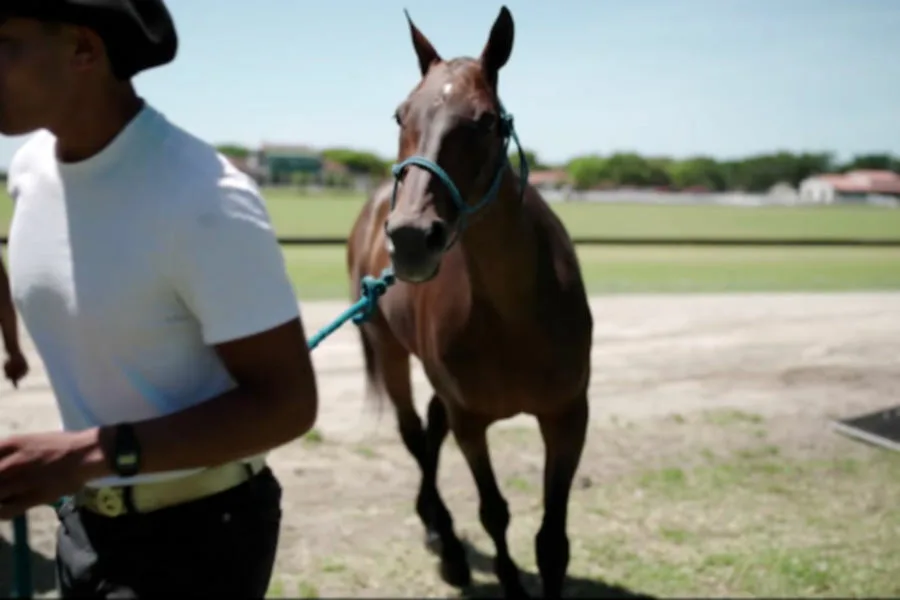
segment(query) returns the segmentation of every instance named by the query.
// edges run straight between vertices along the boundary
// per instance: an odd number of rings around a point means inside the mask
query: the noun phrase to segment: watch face
[[[118,456],[116,462],[117,462],[118,469],[124,473],[132,473],[137,467],[138,459],[136,453],[127,453]]]
[[[141,456],[140,455],[140,450],[131,425],[127,424],[122,424],[117,427],[114,457],[115,471],[121,476],[131,476],[136,474],[140,469]]]

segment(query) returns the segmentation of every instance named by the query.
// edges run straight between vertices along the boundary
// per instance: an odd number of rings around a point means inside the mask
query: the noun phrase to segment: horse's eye
[[[398,109],[394,112],[393,117],[398,126],[402,126],[402,120],[399,109]]]
[[[485,133],[492,132],[497,122],[497,117],[494,113],[484,112],[479,118],[477,122],[477,126],[480,132]]]

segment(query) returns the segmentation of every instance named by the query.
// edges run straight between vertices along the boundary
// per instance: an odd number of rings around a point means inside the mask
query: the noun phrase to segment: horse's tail
[[[371,339],[361,327],[358,328],[363,353],[364,371],[366,383],[365,396],[368,405],[374,407],[375,411],[376,420],[380,421],[383,414],[386,397],[383,374],[379,366],[374,345]]]
[[[379,370],[376,365],[376,359],[374,347],[371,341],[361,327],[359,331],[363,353],[364,365],[364,369],[367,385],[371,391],[380,392],[382,383]]]
[[[351,301],[355,302],[360,298],[362,277],[367,274],[365,264],[371,250],[372,238],[374,230],[373,219],[377,217],[377,206],[389,200],[390,187],[387,181],[379,184],[369,195],[351,229],[347,245],[346,263],[348,271],[353,280]],[[385,387],[384,376],[376,350],[374,336],[379,335],[378,328],[372,321],[379,318],[379,310],[377,306],[366,324],[361,323],[358,327],[363,354],[367,399],[377,403],[379,416],[382,410],[381,405],[385,395]]]

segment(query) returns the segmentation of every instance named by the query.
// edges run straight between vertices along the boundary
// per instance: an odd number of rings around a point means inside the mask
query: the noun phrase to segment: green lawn
[[[860,289],[900,289],[900,248],[812,247],[665,247],[643,246],[600,247],[579,247],[582,268],[592,293],[657,292],[798,291],[844,291]],[[791,207],[749,208],[706,206],[660,206],[563,203],[553,205],[574,237],[691,237],[900,239],[900,210],[865,207]],[[346,236],[364,199],[359,195],[305,196],[294,191],[264,190],[277,232],[283,236]],[[301,298],[347,298],[348,290],[343,247],[283,247],[291,276]],[[8,199],[0,198],[0,231],[7,232],[11,205]]]
[[[900,210],[849,206],[748,208],[713,206],[671,206],[619,205],[569,202],[553,204],[573,237],[657,237],[792,238],[885,238],[900,239]],[[264,193],[276,229],[281,236],[347,236],[363,202],[361,195],[304,195],[292,190],[266,189]],[[0,232],[6,235],[12,207],[9,198],[4,195],[0,197]]]
[[[885,238],[900,239],[900,210],[883,209],[871,207],[778,207],[752,208],[709,206],[673,206],[617,205],[569,202],[552,204],[573,237],[658,237],[793,238]],[[293,191],[267,190],[265,195],[273,219],[280,236],[347,236],[363,202],[360,195],[324,196],[303,196]]]
[[[900,290],[900,248],[818,247],[787,248],[773,247],[671,247],[658,246],[611,247],[581,246],[578,251],[583,273],[591,293],[610,293],[806,291]],[[346,271],[344,247],[284,247],[289,272],[301,299],[349,298],[349,284]]]
[[[846,291],[858,289],[900,289],[900,249],[839,247],[748,247],[582,246],[578,250],[585,278],[592,293],[657,292],[809,291]],[[744,208],[709,206],[661,206],[562,203],[553,205],[573,236],[651,237],[801,238],[900,239],[900,211],[867,207]],[[289,191],[268,191],[266,195],[276,226],[282,235],[346,235],[363,199],[357,196],[305,197]],[[345,298],[349,296],[343,247],[284,247],[289,269],[300,298]]]

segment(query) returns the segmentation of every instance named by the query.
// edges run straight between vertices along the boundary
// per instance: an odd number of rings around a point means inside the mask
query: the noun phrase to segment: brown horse
[[[443,60],[406,14],[422,78],[394,114],[399,126],[399,164],[394,167],[395,181],[385,183],[371,195],[351,231],[347,258],[354,299],[360,296],[360,279],[392,266],[398,282],[387,291],[371,320],[360,325],[368,382],[387,394],[395,407],[401,438],[423,473],[416,508],[425,528],[427,545],[441,556],[441,574],[449,584],[465,587],[471,578],[465,553],[436,484],[439,451],[448,430],[452,431],[475,479],[480,499],[480,520],[496,546],[495,572],[507,595],[526,596],[507,546],[508,506],[495,480],[485,435],[490,424],[523,412],[537,417],[545,447],[544,517],[534,545],[545,595],[559,598],[568,566],[567,504],[586,436],[593,322],[576,254],[564,226],[535,189],[518,179],[507,158],[509,138],[515,138],[511,119],[498,99],[498,73],[511,55],[515,27],[510,12],[503,6],[480,57]],[[428,407],[425,429],[414,406],[410,377],[410,355],[420,358],[434,391]],[[527,173],[520,147],[521,170]]]

